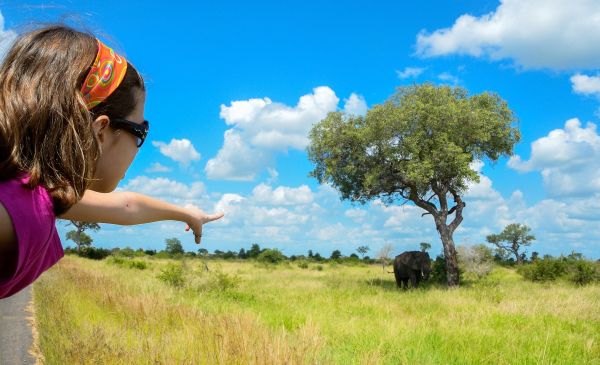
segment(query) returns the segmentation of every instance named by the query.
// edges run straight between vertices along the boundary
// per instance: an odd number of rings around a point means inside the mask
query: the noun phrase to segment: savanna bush
[[[438,255],[435,260],[431,263],[431,267],[430,280],[435,283],[446,284],[447,280],[446,263],[444,255]],[[462,280],[464,271],[459,264],[458,273],[459,271],[459,281]]]
[[[92,246],[88,247],[82,247],[79,251],[75,251],[75,252],[78,256],[90,259],[97,260],[101,260],[111,255],[111,251],[107,249],[91,247]]]
[[[184,272],[183,266],[179,264],[169,263],[163,269],[162,267],[160,274],[156,277],[168,285],[174,287],[179,288],[183,287],[185,283]]]
[[[461,245],[457,247],[458,265],[463,269],[464,273],[479,279],[483,278],[491,272],[493,267],[493,254],[492,250],[484,245],[467,246]]]
[[[593,263],[586,260],[579,260],[570,266],[570,273],[568,277],[569,281],[578,285],[585,285],[590,283],[594,281],[600,281],[599,275],[600,271]]]
[[[258,255],[257,260],[260,262],[270,264],[277,264],[285,260],[286,258],[283,254],[282,252],[277,249],[266,249]]]
[[[146,269],[149,265],[144,261],[138,260],[126,259],[122,257],[116,256],[111,256],[107,259],[107,263],[126,268],[142,270]]]
[[[540,282],[553,281],[566,275],[568,266],[566,261],[548,257],[544,257],[543,259],[539,259],[530,264],[523,265],[517,268],[517,272],[523,276],[526,279],[530,281]]]
[[[298,265],[299,268],[304,269],[308,269],[309,265],[307,261],[301,260],[303,261],[299,261],[297,265]]]
[[[564,257],[554,258],[548,255],[542,259],[538,259],[529,264],[523,265],[517,268],[517,272],[521,274],[525,279],[536,282],[540,282],[553,281],[559,279],[564,279],[577,285],[585,285],[595,281],[600,281],[600,269],[597,264],[582,258],[571,255]]]

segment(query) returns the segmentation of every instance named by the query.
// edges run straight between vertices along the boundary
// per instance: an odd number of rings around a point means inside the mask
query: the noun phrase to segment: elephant
[[[429,254],[426,252],[412,251],[407,251],[395,257],[394,263],[393,265],[396,282],[398,287],[401,288],[403,282],[405,290],[408,286],[408,280],[410,279],[413,288],[417,288],[422,277],[424,280],[428,280],[431,270],[430,264],[431,260]]]

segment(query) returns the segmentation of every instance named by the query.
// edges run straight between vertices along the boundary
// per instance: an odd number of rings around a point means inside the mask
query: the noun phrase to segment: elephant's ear
[[[411,269],[416,270],[420,269],[418,267],[416,258],[412,255],[402,255],[400,258],[400,262],[404,265],[410,268]]]

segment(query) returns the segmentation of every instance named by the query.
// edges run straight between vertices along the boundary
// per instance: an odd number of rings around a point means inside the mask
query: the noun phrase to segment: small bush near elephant
[[[438,255],[436,259],[432,261],[431,267],[430,280],[435,283],[445,284],[447,283],[446,266],[445,257],[442,255]],[[459,265],[459,282],[463,277],[463,270]]]
[[[493,255],[492,250],[484,245],[466,246],[462,245],[457,247],[457,254],[459,267],[463,269],[464,273],[476,279],[480,279],[491,273],[493,266]]]
[[[185,282],[184,275],[184,268],[180,265],[169,263],[165,267],[161,269],[161,273],[156,277],[166,283],[167,285],[178,288],[183,287]]]

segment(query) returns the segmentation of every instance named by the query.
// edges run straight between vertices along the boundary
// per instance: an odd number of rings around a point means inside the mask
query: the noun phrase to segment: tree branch
[[[464,208],[466,205],[462,200],[458,193],[453,189],[449,189],[449,190],[453,197],[456,204],[456,206],[452,208],[455,213],[455,217],[453,221],[450,223],[449,228],[451,233],[453,233],[463,220],[462,212]]]

